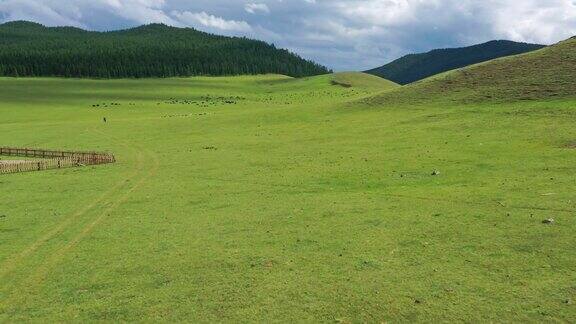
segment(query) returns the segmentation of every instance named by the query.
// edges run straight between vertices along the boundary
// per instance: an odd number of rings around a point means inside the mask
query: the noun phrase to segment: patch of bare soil
[[[335,86],[340,86],[346,88],[351,88],[352,86],[352,85],[347,83],[341,82],[334,80],[333,81],[332,79],[331,84]]]

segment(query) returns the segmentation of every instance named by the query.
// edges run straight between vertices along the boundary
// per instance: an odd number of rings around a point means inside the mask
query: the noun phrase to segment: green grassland
[[[0,322],[39,321],[91,322],[96,321],[286,322],[576,322],[575,180],[576,100],[566,95],[527,101],[460,101],[446,97],[426,103],[409,88],[401,99],[397,85],[358,73],[300,79],[277,76],[128,80],[0,79],[0,145],[107,151],[117,154],[118,164],[0,176]],[[555,218],[553,226],[541,223],[548,218]]]

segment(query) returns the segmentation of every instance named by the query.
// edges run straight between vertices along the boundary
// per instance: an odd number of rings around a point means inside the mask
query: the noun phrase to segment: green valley
[[[190,321],[197,322],[570,322],[576,321],[575,252],[574,144],[576,140],[576,98],[570,89],[571,67],[570,42],[529,54],[494,61],[404,87],[360,72],[296,79],[279,75],[120,80],[36,78],[0,78],[0,130],[3,145],[113,152],[119,161],[115,164],[0,176],[0,322]],[[556,71],[538,69],[556,61]],[[491,71],[500,71],[504,77],[497,79]]]

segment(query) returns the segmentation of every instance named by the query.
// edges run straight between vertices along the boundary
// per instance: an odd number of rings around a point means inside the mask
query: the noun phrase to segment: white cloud
[[[576,23],[576,5],[574,1],[566,0],[550,0],[544,1],[524,0],[521,2],[510,2],[502,5],[498,11],[494,13],[494,32],[506,38],[514,40],[532,42],[543,42],[547,43],[574,36]]]
[[[266,13],[270,13],[270,10],[268,6],[264,3],[249,3],[245,5],[245,11],[252,14],[256,14],[259,12]]]
[[[3,21],[20,20],[24,20],[39,21],[46,24],[53,25],[70,25],[80,27],[85,27],[80,21],[81,15],[78,11],[72,10],[59,10],[48,3],[43,3],[33,0],[5,0],[0,2],[0,12],[4,18]]]
[[[189,26],[198,27],[206,27],[219,30],[225,31],[248,32],[252,30],[251,26],[245,21],[228,20],[212,15],[205,12],[192,12],[186,11],[182,12],[174,11],[173,10],[172,15],[182,23]]]

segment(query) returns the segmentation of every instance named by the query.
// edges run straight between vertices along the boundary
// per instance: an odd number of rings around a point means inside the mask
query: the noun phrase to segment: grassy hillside
[[[399,85],[391,81],[375,76],[364,73],[358,72],[343,72],[333,74],[332,78],[331,83],[335,85],[339,85],[345,87],[349,87],[358,88],[376,91],[386,91],[392,89],[397,88]]]
[[[455,69],[483,62],[502,57],[520,54],[540,49],[544,47],[543,45],[530,44],[507,41],[493,41],[468,47],[448,49],[440,49],[421,54],[413,54],[405,56],[381,67],[367,71],[367,73],[373,74],[393,81],[404,85],[441,73]]]
[[[576,97],[576,87],[573,81],[576,76],[576,39],[570,39],[541,50],[521,55],[498,59],[458,70],[445,73],[404,87],[400,90],[374,97],[370,101],[377,105],[385,103],[406,103],[444,101],[465,102],[471,103],[478,102],[504,102],[561,99]]]
[[[0,176],[0,322],[188,321],[197,322],[576,322],[575,251],[574,147],[576,114],[574,99],[512,103],[479,103],[463,106],[449,100],[433,103],[381,103],[377,109],[364,109],[356,101],[376,93],[372,86],[377,79],[347,74],[295,79],[279,76],[132,80],[0,79],[1,145],[112,151],[120,161],[113,165]],[[542,83],[552,86],[549,72],[541,71]],[[560,75],[558,88],[569,86]],[[555,218],[553,226],[541,223],[548,218]]]
[[[154,24],[126,30],[110,32],[90,32],[70,27],[48,28],[38,24],[19,21],[0,25],[0,76],[54,76],[112,78],[135,77],[163,77],[205,75],[235,75],[275,73],[298,77],[329,73],[326,68],[301,58],[294,54],[262,42],[243,38],[219,36],[205,33],[189,28],[177,28]]]
[[[328,85],[346,88],[350,93],[354,93],[358,95],[363,94],[367,98],[377,94],[399,88],[399,85],[387,80],[371,75],[359,72],[343,72],[297,79],[291,78],[280,78],[274,84],[273,91],[284,92],[292,91],[308,87],[311,89],[326,87]]]

